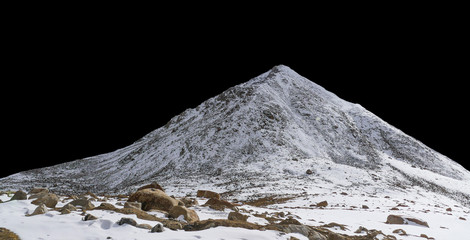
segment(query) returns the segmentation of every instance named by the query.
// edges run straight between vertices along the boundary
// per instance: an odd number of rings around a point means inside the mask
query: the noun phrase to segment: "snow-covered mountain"
[[[320,86],[301,76],[287,66],[280,65],[249,81],[229,89],[219,95],[204,102],[194,109],[189,109],[171,119],[166,125],[150,133],[131,145],[113,152],[39,169],[22,172],[0,179],[0,189],[21,189],[40,186],[64,193],[80,191],[107,192],[121,192],[131,190],[136,186],[155,180],[166,186],[189,191],[196,187],[210,184],[234,197],[243,197],[245,193],[275,193],[287,188],[292,193],[303,193],[312,185],[362,191],[370,193],[389,191],[406,191],[412,188],[418,188],[450,197],[464,205],[470,205],[470,171],[385,122],[359,105],[345,101]]]

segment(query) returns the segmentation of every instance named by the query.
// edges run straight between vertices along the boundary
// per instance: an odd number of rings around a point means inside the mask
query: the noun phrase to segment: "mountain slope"
[[[125,191],[145,182],[156,180],[171,186],[191,185],[196,186],[215,181],[222,191],[238,193],[274,182],[288,181],[288,185],[295,185],[299,182],[333,183],[340,186],[363,185],[376,185],[375,189],[394,186],[404,189],[409,186],[418,186],[427,190],[448,195],[465,204],[469,204],[470,194],[470,173],[460,165],[433,150],[385,122],[359,105],[347,102],[298,74],[289,68],[281,65],[245,83],[231,88],[217,96],[206,101],[194,109],[189,109],[171,119],[166,125],[148,134],[130,146],[105,154],[45,168],[18,173],[0,180],[1,188],[25,188],[41,185],[63,192],[79,191],[112,192]],[[274,192],[287,185],[273,183],[269,191]],[[306,168],[313,170],[314,175],[305,175]],[[303,192],[302,188],[292,188],[292,192]]]

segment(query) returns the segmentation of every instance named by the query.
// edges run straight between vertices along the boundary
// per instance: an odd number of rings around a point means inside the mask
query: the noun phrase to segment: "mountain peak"
[[[373,185],[377,181],[373,176],[383,173],[381,189],[387,184],[402,186],[406,184],[441,190],[449,189],[447,193],[459,192],[464,195],[452,194],[456,196],[470,196],[470,173],[461,166],[390,125],[363,108],[345,101],[311,81],[301,76],[285,65],[278,65],[249,81],[231,88],[204,102],[194,109],[190,109],[173,118],[164,126],[155,130],[130,146],[105,154],[41,169],[20,173],[0,180],[3,186],[13,188],[27,178],[30,183],[53,187],[57,181],[63,183],[56,191],[65,191],[79,187],[100,192],[123,191],[145,182],[156,180],[172,184],[181,181],[199,183],[215,176],[223,180],[224,191],[241,191],[239,181],[256,184],[262,178],[273,182],[284,179],[305,179],[305,169],[318,169],[318,182],[340,182],[344,185],[363,183],[363,177]],[[335,169],[348,169],[350,176],[362,176],[344,180]]]

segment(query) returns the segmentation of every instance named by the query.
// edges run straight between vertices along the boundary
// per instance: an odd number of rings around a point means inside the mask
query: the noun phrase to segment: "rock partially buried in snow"
[[[128,224],[133,226],[137,226],[137,222],[135,220],[131,218],[126,218],[125,217],[121,218],[118,222],[118,225],[121,225]]]
[[[38,198],[31,202],[33,204],[37,205],[44,204],[48,207],[51,208],[55,208],[59,200],[58,196],[56,194],[43,192],[44,194],[39,195]]]
[[[163,232],[164,230],[163,225],[161,224],[156,224],[151,230],[152,233],[157,232]]]
[[[46,208],[45,204],[42,204],[40,205],[36,208],[32,214],[25,215],[28,216],[33,216],[47,213],[48,211],[47,206]]]
[[[86,214],[84,218],[83,217],[83,221],[88,221],[95,220],[99,219],[97,217],[91,214]]]
[[[146,185],[139,188],[138,189],[137,191],[145,189],[149,189],[151,188],[158,189],[164,192],[164,191],[163,187],[156,182],[152,182],[151,184]]]
[[[429,227],[428,223],[422,220],[414,218],[415,217],[408,217],[397,215],[388,215],[386,223],[389,224],[401,224],[405,225],[410,224],[421,225],[419,226]]]
[[[27,196],[26,192],[20,190],[16,192],[10,200],[27,200]]]
[[[230,212],[228,216],[228,220],[241,221],[242,221],[246,222],[249,216],[244,215],[238,212]]]
[[[95,208],[95,207],[90,200],[85,199],[81,198],[82,199],[73,200],[73,201],[68,204],[70,204],[74,206],[81,206],[83,209],[88,210]]]
[[[189,223],[193,223],[197,221],[199,221],[199,217],[195,211],[191,209],[187,209],[186,207],[182,206],[174,206],[174,207],[170,209],[169,214],[168,214],[170,218],[174,218],[176,219],[180,217],[181,216],[183,216],[184,220]]]
[[[124,208],[130,208],[139,209],[139,211],[142,207],[142,204],[139,202],[127,202],[124,204]]]
[[[142,205],[142,210],[147,211],[153,209],[161,210],[169,212],[172,207],[178,206],[178,200],[174,199],[169,196],[161,190],[152,188],[140,190],[134,193],[129,197],[128,202],[140,202]]]
[[[213,209],[221,211],[223,211],[225,208],[236,209],[236,206],[233,204],[225,200],[215,199],[217,198],[210,198],[204,205],[204,206],[208,206]]]
[[[220,194],[212,191],[206,190],[198,190],[197,193],[197,197],[206,198],[211,198],[220,199]]]

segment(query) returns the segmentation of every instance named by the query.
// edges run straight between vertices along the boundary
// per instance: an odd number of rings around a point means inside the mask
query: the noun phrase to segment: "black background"
[[[467,42],[459,26],[449,22],[407,19],[403,21],[354,18],[335,22],[330,19],[322,21],[309,20],[299,29],[297,24],[281,24],[281,20],[257,25],[233,23],[218,25],[214,19],[169,24],[161,19],[139,19],[132,21],[126,18],[109,18],[86,21],[82,18],[68,18],[64,21],[45,16],[39,21],[20,22],[12,26],[6,39],[9,43],[4,49],[7,62],[4,66],[2,89],[3,146],[1,177],[24,170],[52,165],[112,151],[130,144],[151,131],[163,126],[172,117],[189,108],[193,108],[230,87],[249,80],[279,64],[284,64],[347,101],[358,103],[394,126],[441,153],[469,168],[465,154],[467,139],[467,108],[465,80],[469,79],[465,60],[468,56]]]

